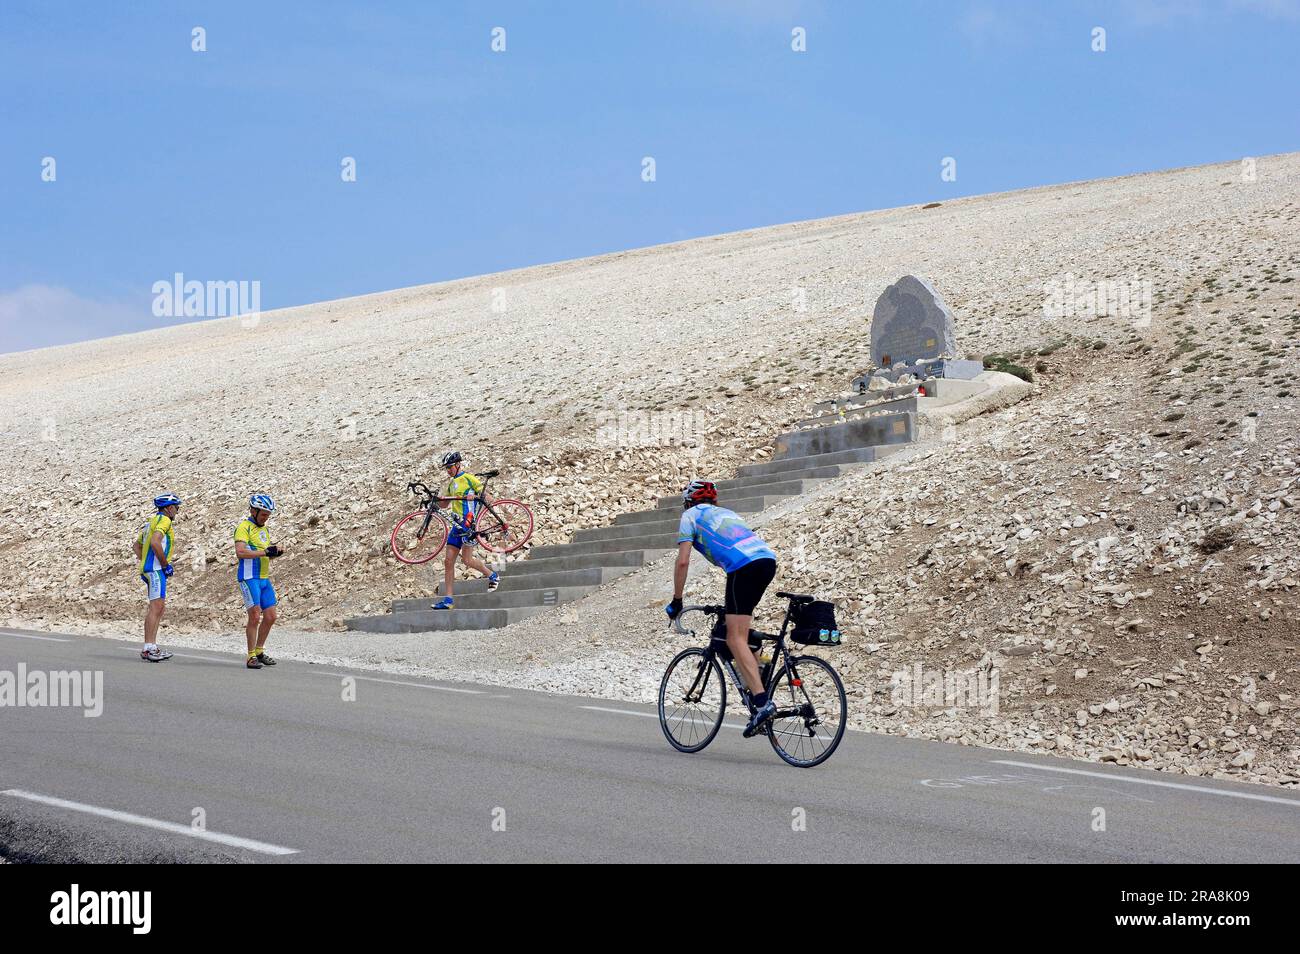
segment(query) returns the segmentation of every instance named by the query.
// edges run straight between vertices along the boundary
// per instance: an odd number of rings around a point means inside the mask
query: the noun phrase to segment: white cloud
[[[140,330],[156,323],[146,303],[138,308],[118,302],[102,302],[82,297],[66,288],[41,284],[29,284],[7,292],[0,292],[0,354]]]

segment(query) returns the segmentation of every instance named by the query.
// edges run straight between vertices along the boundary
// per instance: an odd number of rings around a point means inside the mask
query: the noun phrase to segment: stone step
[[[635,568],[656,558],[662,546],[640,547],[632,545],[605,551],[547,553],[557,546],[571,546],[572,543],[535,548],[532,552],[539,555],[508,564],[501,572],[503,581],[510,577],[518,577],[536,574],[599,567],[620,567]]]
[[[813,405],[813,409],[816,414],[824,414],[833,412],[838,406],[847,409],[894,399],[912,394],[917,389],[917,383],[898,386],[878,391],[869,391],[865,393],[854,393],[842,395],[837,398],[818,402]]]
[[[642,564],[624,566],[590,566],[577,569],[563,569],[537,573],[517,574],[508,569],[502,573],[500,586],[496,592],[508,592],[553,587],[595,587],[632,572]],[[454,589],[458,599],[461,594],[487,593],[487,581],[485,577],[465,580],[457,579]],[[439,595],[444,591],[440,582],[434,589]],[[526,566],[526,560],[518,565]]]
[[[747,491],[741,496],[748,496],[750,492],[757,493],[765,493],[764,485],[778,481],[801,480],[814,481],[838,476],[843,472],[836,464],[808,468],[802,471],[784,473],[779,476],[765,475],[743,476],[714,482],[720,493],[734,494],[738,491]]]
[[[638,518],[615,523],[602,527],[581,529],[574,532],[571,542],[584,542],[603,539],[615,539],[670,531],[676,529],[679,515],[667,510],[658,509],[619,516]]]
[[[864,447],[831,453],[810,455],[802,457],[791,457],[741,466],[738,471],[746,475],[763,474],[780,474],[817,466],[836,465],[842,468],[850,469],[856,466],[872,462],[900,449],[906,445],[894,445],[887,447]]]
[[[535,548],[532,552],[539,559],[546,559],[589,556],[622,551],[652,551],[669,549],[675,546],[676,538],[675,532],[660,532],[630,537],[553,545]]]
[[[352,631],[391,633],[462,630],[477,630],[501,628],[550,608],[542,606],[531,606],[497,609],[455,609],[443,611],[428,610],[363,617],[357,617],[345,620],[345,626]]]
[[[924,381],[928,396],[934,404],[953,403],[970,397],[987,390],[989,386],[986,382],[977,380],[950,378],[937,378]]]
[[[456,609],[490,609],[535,606],[547,607],[559,605],[579,598],[595,590],[597,586],[578,586],[546,587],[511,590],[501,588],[493,592],[463,592],[458,584],[454,596]],[[427,610],[441,597],[434,596],[417,599],[402,599],[393,601],[391,610],[394,614]]]
[[[915,412],[900,412],[882,414],[838,424],[793,431],[780,435],[776,442],[774,459],[802,458],[848,450],[911,443],[915,440]]]
[[[803,419],[795,423],[796,428],[819,427],[859,419],[880,413],[915,412],[918,408],[918,396],[908,396],[897,398],[877,404],[848,409],[843,414],[827,413],[817,416]]]
[[[619,522],[603,527],[578,530],[571,536],[574,543],[608,539],[617,539],[675,531],[680,520],[681,502],[679,498],[666,498],[671,504],[635,514],[639,518],[634,521]],[[738,513],[756,513],[775,503],[780,495],[774,495],[721,502],[726,506]]]
[[[629,526],[651,524],[657,524],[661,522],[671,523],[679,514],[673,511],[680,511],[681,501],[679,497],[661,498],[661,500],[676,501],[673,506],[660,505],[653,509],[620,514],[615,517],[614,523],[609,526]]]
[[[762,496],[749,499],[765,500],[764,507],[745,510],[738,508],[734,499],[723,490],[719,489],[719,505],[740,513],[751,512],[771,506],[781,498],[802,493],[821,482],[819,479],[807,480],[791,480],[780,477],[764,477],[765,482],[746,489],[748,493],[761,492]],[[672,512],[680,512],[682,505],[680,497],[659,498],[656,510]]]

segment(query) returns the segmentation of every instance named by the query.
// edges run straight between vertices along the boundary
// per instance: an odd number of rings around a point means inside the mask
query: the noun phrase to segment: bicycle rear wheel
[[[784,761],[796,767],[813,767],[827,760],[841,741],[847,723],[847,705],[845,689],[839,676],[830,664],[816,656],[789,657],[768,692],[779,713],[768,724],[768,737],[773,748]]]
[[[698,752],[708,745],[718,733],[725,713],[726,687],[721,669],[716,659],[708,657],[703,649],[693,648],[682,651],[668,664],[661,682],[658,699],[658,710],[661,727],[670,744],[679,751],[687,753]]]
[[[402,563],[417,565],[428,562],[442,551],[447,539],[448,525],[442,515],[421,509],[408,514],[394,528],[390,541],[393,554]]]
[[[515,551],[530,539],[533,531],[533,516],[529,507],[518,500],[508,499],[495,499],[489,505],[481,508],[476,521],[477,540],[487,550],[503,554]]]

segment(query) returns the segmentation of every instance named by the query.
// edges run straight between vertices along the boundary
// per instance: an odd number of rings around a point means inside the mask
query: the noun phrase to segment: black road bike
[[[764,642],[775,642],[770,663],[760,664],[760,674],[765,689],[778,710],[760,731],[783,760],[796,767],[815,767],[828,759],[838,746],[846,727],[847,700],[842,680],[829,662],[815,655],[792,655],[785,638],[799,607],[814,601],[812,596],[780,592],[775,595],[789,601],[779,635],[750,630],[749,648],[758,651]],[[676,632],[692,636],[696,633],[681,626],[683,616],[696,611],[714,618],[707,647],[689,648],[677,654],[667,666],[658,693],[658,712],[661,727],[671,746],[684,753],[700,752],[715,738],[723,723],[727,697],[724,668],[751,716],[754,711],[752,698],[738,672],[725,638],[725,608],[717,605],[686,605],[671,625]]]

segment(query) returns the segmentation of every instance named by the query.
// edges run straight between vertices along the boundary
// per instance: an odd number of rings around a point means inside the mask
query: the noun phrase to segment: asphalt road
[[[709,748],[693,756],[670,749],[649,706],[447,682],[283,661],[276,668],[246,672],[240,655],[184,651],[165,664],[143,664],[136,643],[0,629],[0,671],[90,670],[103,672],[103,714],[88,719],[81,708],[0,707],[0,850],[16,860],[298,862],[521,861],[1038,862],[1300,862],[1300,793],[1045,757],[850,732],[830,762],[809,771],[784,765],[763,738],[744,740],[728,726]],[[343,700],[347,678],[354,679],[355,701]]]

